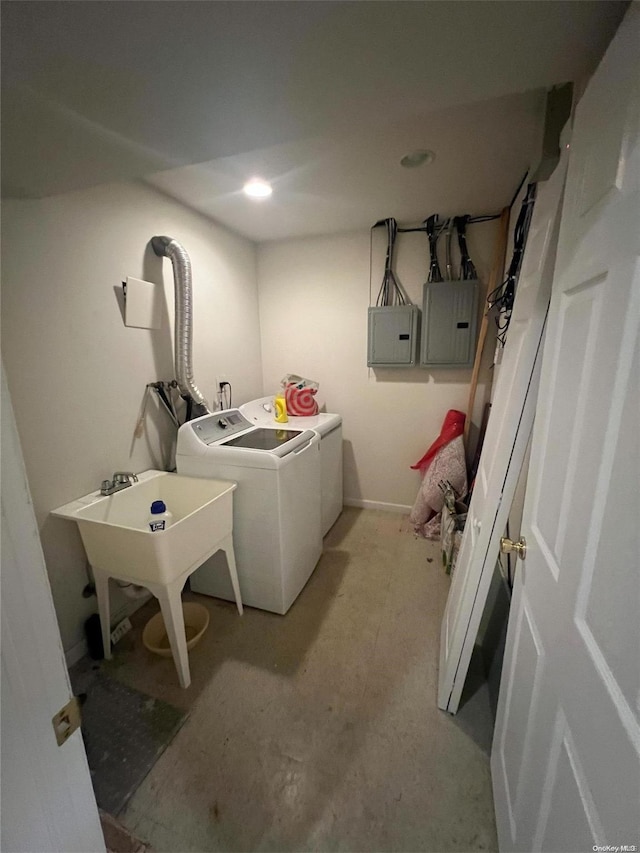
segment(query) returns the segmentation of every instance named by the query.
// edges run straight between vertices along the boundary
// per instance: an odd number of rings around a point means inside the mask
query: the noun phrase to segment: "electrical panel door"
[[[411,305],[368,308],[368,367],[389,367],[412,366],[416,364],[418,333],[419,307]]]
[[[453,281],[429,282],[423,286],[423,321],[421,355],[420,362],[422,366],[439,367],[471,367],[474,361],[476,344],[479,283],[476,279]]]

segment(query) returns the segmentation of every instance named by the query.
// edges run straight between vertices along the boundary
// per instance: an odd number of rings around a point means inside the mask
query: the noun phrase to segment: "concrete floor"
[[[437,545],[414,538],[401,515],[347,508],[325,540],[325,553],[305,589],[285,617],[247,608],[241,619],[231,604],[197,595],[211,610],[211,623],[202,643],[191,652],[193,685],[185,692],[178,687],[172,662],[150,656],[139,643],[140,626],[158,606],[151,602],[137,616],[137,626],[109,667],[121,681],[191,711],[190,717],[119,817],[126,827],[158,851],[459,851],[497,850],[489,765],[492,719],[485,685],[473,691],[456,718],[436,708],[437,669],[440,624],[450,580],[441,569]]]

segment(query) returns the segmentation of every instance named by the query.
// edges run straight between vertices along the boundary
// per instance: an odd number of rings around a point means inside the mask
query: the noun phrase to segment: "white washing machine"
[[[343,460],[342,437],[342,418],[338,413],[320,413],[315,416],[297,417],[289,416],[288,426],[297,429],[312,429],[320,435],[321,501],[322,535],[325,535],[338,518],[343,508]],[[273,396],[267,396],[244,404],[239,407],[241,413],[255,424],[265,426],[275,426]]]
[[[312,573],[323,551],[320,521],[320,439],[316,431],[297,429],[290,425],[255,426],[237,409],[228,409],[193,420],[179,427],[176,460],[178,473],[187,476],[217,478],[238,482],[233,507],[233,539],[242,598],[247,605],[281,614],[286,613]],[[191,576],[191,586],[194,591],[230,600],[235,600],[226,574],[213,558]]]

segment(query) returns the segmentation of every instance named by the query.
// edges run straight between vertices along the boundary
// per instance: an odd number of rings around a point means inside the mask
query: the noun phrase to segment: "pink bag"
[[[319,408],[315,398],[318,389],[307,387],[299,388],[294,384],[290,384],[285,387],[284,393],[286,401],[287,413],[292,416],[312,416],[318,414]]]

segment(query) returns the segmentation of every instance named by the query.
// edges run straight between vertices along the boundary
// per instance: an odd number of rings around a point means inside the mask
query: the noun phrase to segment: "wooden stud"
[[[464,446],[468,448],[468,442],[481,362],[488,330],[491,307],[486,298],[498,285],[502,279],[504,268],[507,245],[510,211],[510,207],[505,207],[501,212],[492,268],[486,292],[484,296],[484,308],[470,385],[470,391],[464,430]]]

